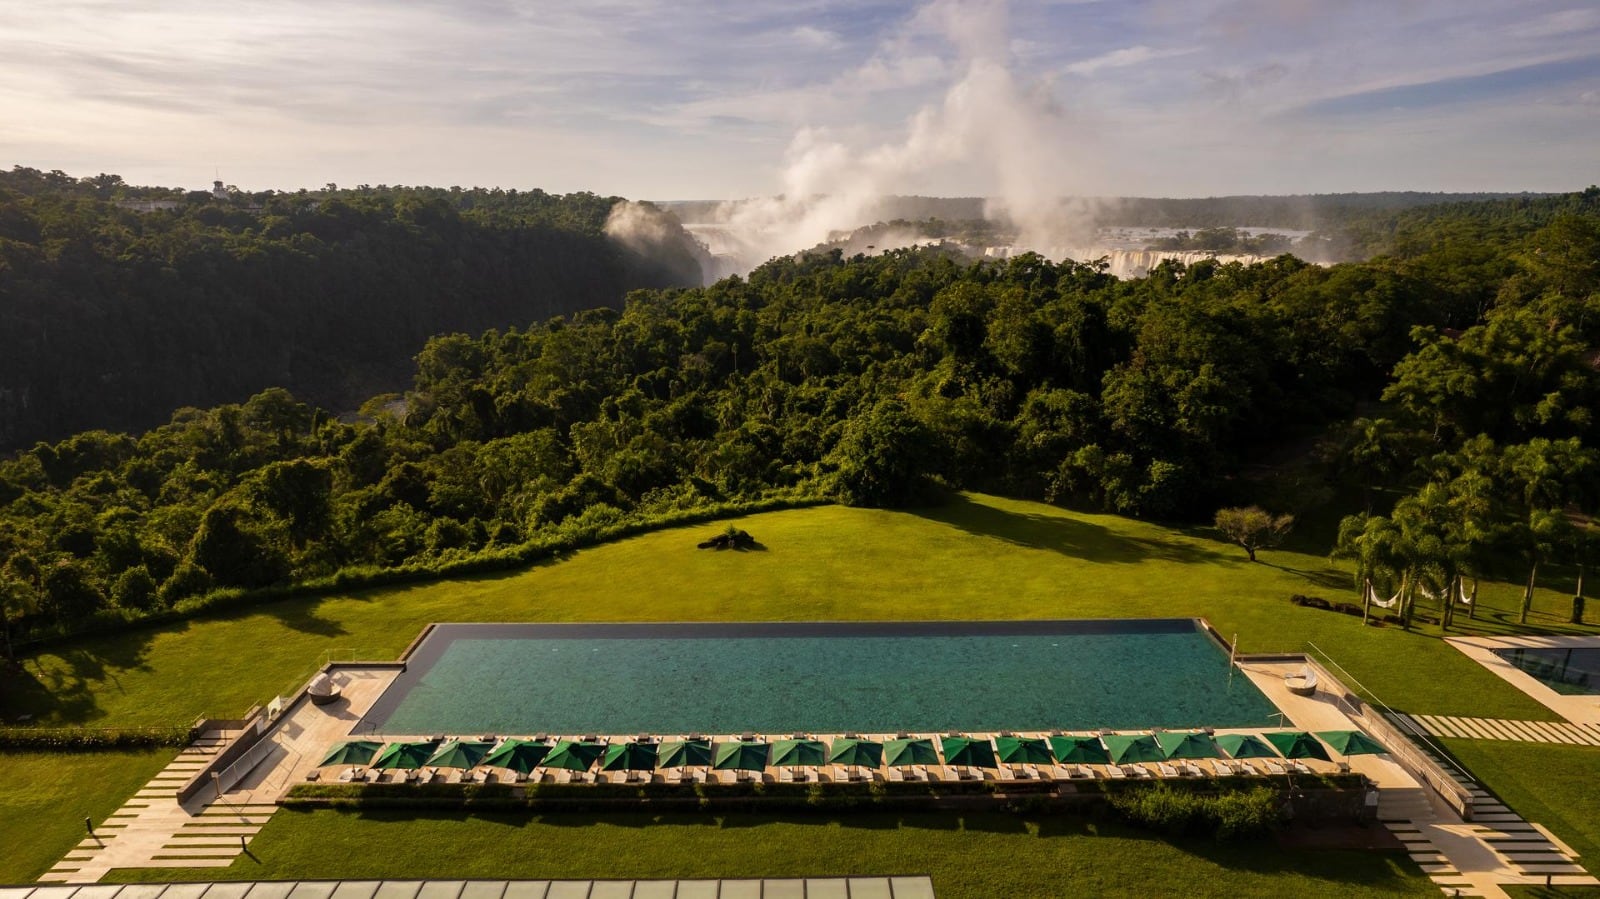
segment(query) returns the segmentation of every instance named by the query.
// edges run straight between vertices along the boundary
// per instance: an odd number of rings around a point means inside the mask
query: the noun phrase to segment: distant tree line
[[[874,507],[918,503],[939,489],[974,488],[1161,519],[1208,520],[1219,505],[1257,501],[1286,513],[1297,503],[1263,499],[1249,472],[1320,435],[1332,441],[1316,489],[1370,501],[1341,542],[1368,578],[1444,586],[1456,574],[1488,573],[1508,557],[1526,568],[1582,557],[1581,513],[1592,508],[1600,326],[1600,216],[1567,214],[1481,244],[1469,255],[1451,238],[1409,255],[1320,268],[1286,256],[1256,265],[1163,263],[1142,280],[1117,281],[1098,264],[1052,263],[1036,255],[975,263],[932,248],[845,259],[838,251],[784,259],[705,288],[634,291],[622,309],[595,309],[515,328],[434,337],[417,356],[410,390],[371,398],[354,421],[333,417],[275,387],[242,403],[180,410],[168,424],[135,436],[100,430],[37,446],[0,463],[0,596],[7,632],[70,630],[86,621],[138,617],[222,589],[253,589],[394,566],[442,566],[571,533],[743,501],[825,497]]]
[[[683,251],[643,252],[607,238],[602,229],[617,198],[509,191],[378,188],[293,194],[189,192],[129,187],[113,174],[82,179],[20,167],[0,174],[0,450],[93,428],[137,431],[165,421],[175,408],[241,400],[267,387],[283,386],[325,407],[348,411],[376,392],[404,387],[416,350],[432,335],[459,330],[475,331],[601,306],[619,307],[628,289],[699,284],[699,262]],[[132,200],[176,202],[176,207],[140,213]]]

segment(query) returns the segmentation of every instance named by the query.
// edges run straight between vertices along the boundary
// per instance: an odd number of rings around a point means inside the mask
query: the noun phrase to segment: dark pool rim
[[[707,637],[748,638],[975,636],[1023,636],[1038,635],[1204,633],[1226,652],[1232,648],[1205,618],[1195,617],[1164,618],[999,619],[767,621],[500,622],[435,622],[427,624],[399,657],[402,663],[432,663],[440,652],[432,648],[458,638],[595,639],[703,638]],[[449,640],[431,639],[448,630]]]

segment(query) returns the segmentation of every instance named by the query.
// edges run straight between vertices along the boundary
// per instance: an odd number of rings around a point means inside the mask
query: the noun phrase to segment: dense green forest
[[[371,394],[405,385],[416,350],[435,333],[473,331],[602,306],[618,307],[630,288],[699,285],[700,269],[687,236],[645,247],[609,239],[603,231],[617,198],[510,191],[371,187],[294,193],[185,192],[127,186],[110,174],[84,179],[19,167],[0,174],[0,451],[89,429],[142,430],[166,420],[175,408],[237,401],[268,387],[283,387],[332,410],[352,409]]]
[[[1582,560],[1596,492],[1595,409],[1600,408],[1600,189],[1532,204],[1512,200],[1396,223],[1395,240],[1406,252],[1324,268],[1285,255],[1259,265],[1164,263],[1143,280],[1117,281],[1096,264],[1052,263],[1036,255],[976,263],[930,248],[848,259],[836,252],[781,259],[706,288],[634,291],[622,310],[599,308],[518,328],[434,337],[420,353],[409,392],[371,398],[358,421],[339,420],[273,388],[241,404],[178,411],[169,423],[135,437],[95,430],[0,461],[0,592],[8,635],[107,624],[192,605],[210,592],[248,590],[402,566],[425,572],[476,558],[514,558],[520,548],[730,503],[818,499],[891,506],[919,501],[944,488],[975,488],[1170,520],[1206,520],[1219,505],[1259,500],[1282,512],[1345,501],[1367,512],[1347,518],[1337,547],[1386,590],[1448,589],[1464,576],[1536,577],[1541,563]],[[1302,461],[1310,476],[1286,480],[1251,476],[1286,459]]]

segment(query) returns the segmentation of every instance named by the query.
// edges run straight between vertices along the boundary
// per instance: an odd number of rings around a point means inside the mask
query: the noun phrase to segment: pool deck
[[[1494,653],[1499,649],[1556,649],[1600,647],[1600,636],[1574,636],[1448,637],[1446,642],[1571,723],[1583,725],[1600,725],[1600,695],[1561,694]]]

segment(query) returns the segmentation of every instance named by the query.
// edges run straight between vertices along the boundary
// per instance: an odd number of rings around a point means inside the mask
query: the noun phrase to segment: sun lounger
[[[318,769],[313,769],[305,774],[305,781],[319,781],[322,772]]]
[[[897,767],[892,767],[887,770],[886,779],[892,782],[903,782],[905,779],[901,768]]]
[[[1311,769],[1301,760],[1297,759],[1289,760],[1290,767],[1294,773],[1306,775],[1312,774]]]
[[[1157,764],[1157,770],[1162,777],[1179,777],[1179,771],[1171,765],[1163,762]]]
[[[1264,763],[1269,774],[1278,776],[1285,775],[1287,772],[1283,764],[1272,760],[1268,760]]]
[[[1129,777],[1128,772],[1122,766],[1112,765],[1103,766],[1103,767],[1110,779],[1125,779]]]

